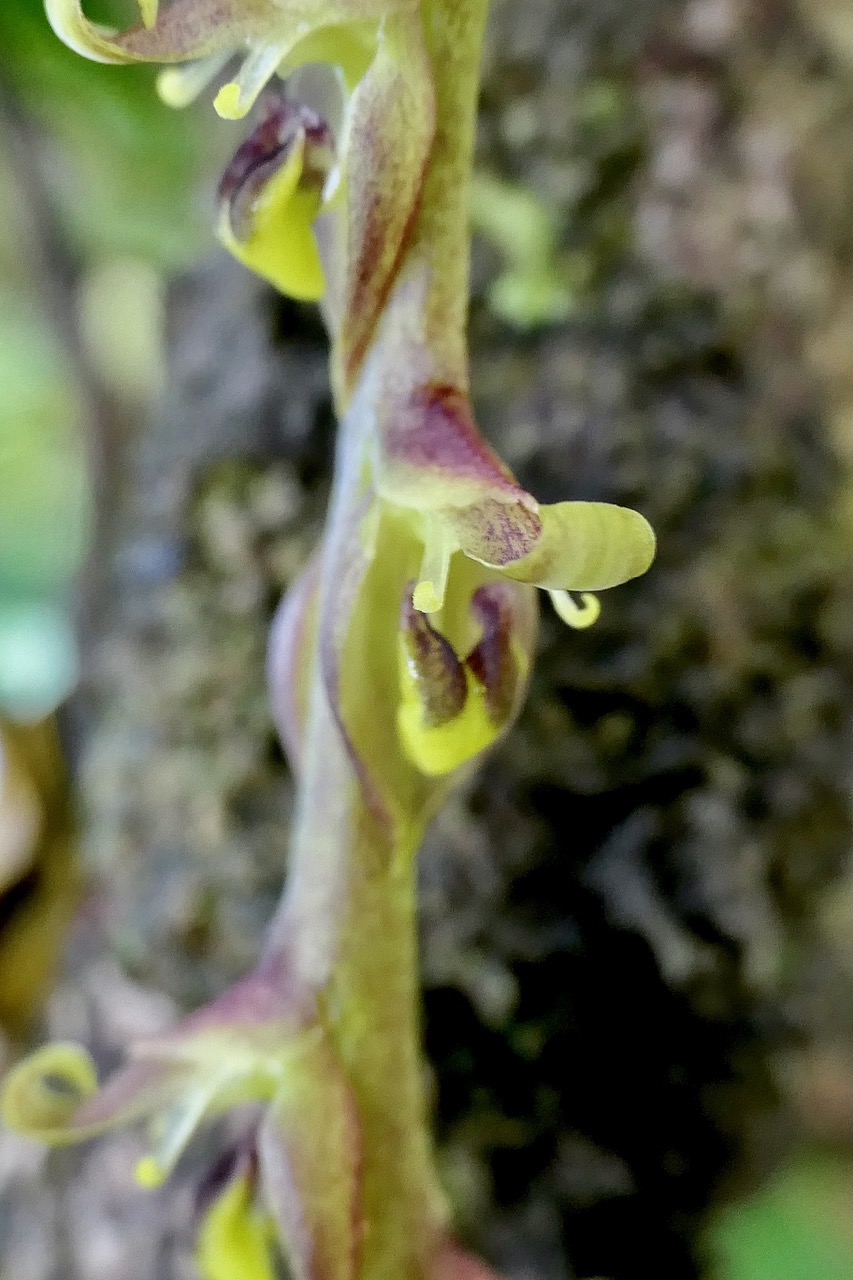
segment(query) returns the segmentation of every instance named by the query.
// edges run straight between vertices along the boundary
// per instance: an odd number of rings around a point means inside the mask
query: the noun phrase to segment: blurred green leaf
[[[87,481],[78,430],[79,409],[73,380],[49,326],[8,296],[0,313],[0,541],[0,596],[65,589],[84,555],[89,520]]]
[[[41,600],[5,602],[0,598],[0,709],[16,720],[33,723],[51,713],[72,691],[78,676],[77,648],[72,626],[66,610],[61,605]]]
[[[712,1234],[712,1242],[720,1260],[719,1273],[721,1280],[849,1280],[853,1273],[853,1163],[816,1155],[802,1157],[753,1200],[730,1207],[719,1218]]]
[[[164,106],[154,92],[154,68],[115,67],[92,63],[66,49],[49,28],[40,0],[5,0],[0,8],[0,69],[30,115],[49,139],[47,172],[67,228],[82,250],[136,255],[169,268],[185,264],[213,245],[213,189],[219,148],[234,144],[235,135],[219,125],[208,102],[181,113]],[[129,19],[126,8],[118,22]]]

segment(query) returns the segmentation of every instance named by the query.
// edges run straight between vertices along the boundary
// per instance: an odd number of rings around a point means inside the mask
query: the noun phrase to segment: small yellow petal
[[[240,118],[240,90],[238,84],[232,81],[221,87],[214,101],[214,107],[217,113],[224,119],[235,120]]]
[[[196,1258],[201,1275],[207,1280],[275,1280],[276,1271],[271,1256],[272,1231],[268,1219],[253,1203],[251,1185],[246,1175],[232,1180],[213,1203],[205,1216],[198,1239]]]
[[[213,1072],[207,1079],[188,1086],[169,1108],[153,1117],[152,1127],[155,1139],[153,1152],[138,1162],[135,1171],[136,1180],[145,1188],[157,1188],[168,1178],[192,1138],[211,1111],[228,1080],[228,1073],[223,1067],[219,1074]]]
[[[325,291],[325,281],[312,225],[320,204],[320,192],[299,190],[305,144],[304,137],[294,143],[286,160],[264,186],[251,211],[251,231],[246,239],[238,239],[234,234],[227,204],[223,209],[218,228],[219,238],[240,262],[276,286],[282,293],[302,301],[318,301]]]
[[[425,522],[425,540],[424,553],[417,583],[413,595],[413,605],[418,611],[429,614],[437,612],[442,608],[446,593],[451,557],[454,550],[454,546],[437,520],[428,518]]]

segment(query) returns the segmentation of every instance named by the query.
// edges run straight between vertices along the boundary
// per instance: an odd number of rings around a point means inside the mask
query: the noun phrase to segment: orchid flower
[[[169,1174],[198,1128],[237,1106],[255,1104],[247,1113],[245,1147],[252,1159],[239,1165],[206,1212],[199,1237],[199,1256],[206,1275],[213,1280],[226,1260],[230,1280],[273,1278],[274,1223],[280,1228],[295,1277],[351,1275],[343,1260],[358,1246],[351,1225],[357,1218],[359,1139],[354,1098],[332,1047],[308,1004],[300,1008],[293,994],[283,996],[280,975],[262,967],[212,1004],[163,1035],[140,1040],[131,1047],[128,1064],[99,1089],[93,1063],[85,1051],[69,1043],[46,1046],[11,1072],[5,1083],[3,1104],[6,1123],[55,1146],[89,1139],[120,1125],[147,1121],[153,1138],[152,1151],[137,1163],[136,1178],[143,1187],[159,1186]],[[296,1207],[305,1221],[293,1221]]]
[[[325,63],[336,71],[343,105],[336,139],[326,124],[285,109],[241,152],[223,182],[219,235],[235,254],[285,292],[304,300],[323,300],[330,331],[339,336],[336,380],[342,391],[350,385],[354,363],[364,355],[420,194],[435,126],[434,89],[418,0],[176,0],[161,9],[156,0],[140,0],[142,23],[126,32],[113,32],[87,20],[78,0],[46,0],[47,15],[61,40],[85,56],[107,63],[149,62],[174,64],[160,75],[159,88],[167,103],[186,106],[239,55],[244,55],[237,73],[218,90],[214,103],[219,114],[234,121],[247,115],[268,83],[309,63]],[[329,256],[337,262],[333,289],[328,290],[314,240],[314,221],[326,207],[338,210],[327,235]],[[258,175],[277,167],[275,179],[260,189]]]

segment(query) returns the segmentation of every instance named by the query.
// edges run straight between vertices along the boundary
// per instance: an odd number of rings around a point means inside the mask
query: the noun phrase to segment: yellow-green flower
[[[159,90],[167,102],[182,107],[222,74],[235,56],[242,59],[237,71],[219,90],[214,101],[219,115],[236,120],[248,114],[267,84],[307,63],[325,63],[337,72],[340,102],[337,135],[326,129],[321,169],[317,169],[318,153],[309,129],[294,129],[289,117],[282,141],[276,141],[266,119],[246,145],[263,154],[265,183],[250,182],[253,198],[243,200],[242,216],[235,223],[231,198],[221,205],[219,235],[236,256],[287,294],[306,300],[323,299],[324,315],[336,344],[336,380],[340,396],[345,397],[373,331],[421,191],[435,125],[434,89],[418,0],[176,0],[160,9],[156,0],[141,0],[142,24],[119,33],[88,21],[78,0],[46,0],[47,14],[56,32],[71,48],[97,61],[117,63],[149,62],[175,64],[160,75]],[[317,216],[327,210],[322,256],[314,238]]]
[[[329,703],[344,735],[370,804],[399,821],[433,810],[444,791],[434,784],[478,756],[507,730],[520,706],[534,655],[537,586],[548,591],[562,616],[573,625],[588,625],[597,615],[596,593],[647,571],[656,544],[649,523],[637,512],[611,504],[571,502],[540,506],[500,461],[476,430],[467,396],[453,387],[426,385],[400,395],[406,371],[395,384],[372,385],[369,367],[342,428],[350,446],[342,456],[338,483],[343,496],[333,501],[323,558],[313,572],[322,589],[297,593],[292,610],[311,612],[311,627],[291,624],[273,635],[273,651],[281,651],[280,635],[316,635]],[[421,363],[415,350],[392,367],[417,371]],[[279,690],[305,679],[305,667],[293,666]],[[580,592],[584,603],[577,605],[569,592]]]
[[[566,502],[541,506],[526,492],[477,431],[466,395],[451,386],[421,386],[404,400],[392,397],[389,409],[383,412],[375,443],[376,488],[385,500],[401,508],[421,535],[425,551],[414,596],[415,607],[431,614],[441,610],[454,554],[460,553],[509,579],[548,590],[561,612],[571,614],[565,603],[567,592],[593,593],[615,586],[645,572],[653,560],[656,539],[647,521],[636,511],[606,503]]]
[[[540,507],[499,461],[477,433],[464,397],[445,390],[417,395],[388,430],[359,399],[350,416],[366,415],[361,433],[348,421],[356,442],[351,457],[342,459],[341,488],[353,482],[351,501],[333,501],[323,555],[288,601],[270,639],[273,703],[292,756],[299,762],[304,753],[302,728],[309,712],[298,692],[309,687],[316,652],[329,706],[345,739],[368,804],[377,816],[401,826],[422,821],[437,807],[453,775],[503,736],[519,709],[532,664],[536,630],[536,587],[549,591],[561,615],[573,625],[588,625],[598,613],[595,593],[646,571],[654,554],[654,538],[648,523],[636,512],[610,504],[571,502]],[[572,590],[583,594],[583,605],[573,603]]]
[[[167,73],[161,88],[165,98],[180,106],[190,102],[235,57],[242,59],[237,74],[218,91],[217,108],[227,118],[239,118],[247,113],[270,78],[310,61],[328,61],[349,70],[368,64],[371,35],[375,42],[378,24],[393,13],[416,10],[415,0],[174,0],[161,8],[157,0],[139,0],[141,23],[125,31],[115,31],[87,19],[79,0],[45,0],[46,12],[54,31],[70,48],[91,59],[106,63],[139,63],[189,64],[181,74]]]
[[[296,994],[288,973],[279,962],[258,971],[166,1034],[134,1043],[127,1064],[99,1088],[91,1057],[77,1045],[51,1044],[33,1054],[9,1073],[2,1088],[2,1118],[10,1128],[55,1146],[82,1141],[127,1124],[147,1122],[153,1150],[137,1164],[136,1178],[143,1187],[157,1187],[170,1173],[198,1128],[242,1103],[260,1107],[260,1118],[249,1114],[243,1146],[251,1165],[239,1167],[205,1212],[198,1241],[199,1261],[207,1280],[266,1280],[275,1274],[276,1238],[298,1280],[349,1276],[352,1269],[341,1260],[354,1258],[358,1247],[360,1125],[353,1093],[307,993]]]

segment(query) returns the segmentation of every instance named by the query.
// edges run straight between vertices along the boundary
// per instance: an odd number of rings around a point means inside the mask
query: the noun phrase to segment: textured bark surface
[[[531,700],[516,731],[436,824],[421,859],[425,1020],[444,1170],[467,1238],[514,1278],[714,1276],[702,1237],[711,1206],[761,1179],[797,1131],[780,1069],[796,1046],[821,1043],[840,988],[820,895],[844,873],[850,838],[853,582],[848,558],[852,391],[849,377],[853,70],[846,26],[830,4],[739,6],[732,0],[694,0],[687,6],[533,0],[497,6],[491,28],[480,137],[481,164],[538,192],[560,215],[559,270],[575,299],[567,322],[520,335],[494,317],[485,295],[501,264],[490,245],[477,243],[472,324],[475,399],[485,432],[539,499],[597,498],[636,505],[657,527],[661,554],[648,578],[607,595],[597,627],[575,634],[546,616]],[[292,787],[271,729],[262,677],[265,623],[306,555],[322,521],[333,435],[321,331],[311,314],[277,302],[232,265],[216,262],[172,290],[170,395],[132,460],[113,585],[114,610],[90,668],[90,729],[79,760],[83,844],[93,885],[48,1020],[51,1033],[88,1038],[106,1067],[129,1037],[212,995],[251,965],[283,878]],[[84,1152],[47,1156],[3,1138],[4,1268],[18,1280],[158,1280],[186,1275],[197,1148],[164,1194],[140,1194],[130,1180],[140,1135],[117,1135]]]

